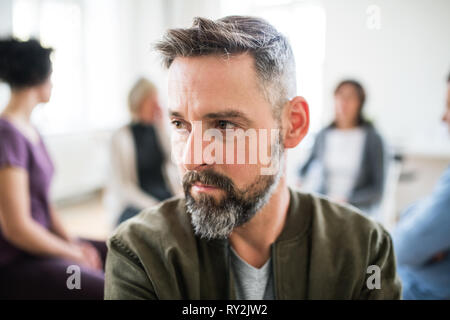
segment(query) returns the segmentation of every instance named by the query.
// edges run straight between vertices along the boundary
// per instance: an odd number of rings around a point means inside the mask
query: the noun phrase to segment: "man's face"
[[[208,238],[226,238],[234,228],[248,221],[268,201],[280,178],[283,149],[281,134],[270,130],[279,128],[279,121],[273,117],[272,108],[261,91],[253,65],[253,58],[245,53],[227,58],[215,56],[176,58],[169,69],[169,115],[173,126],[172,139],[172,157],[179,166],[185,192],[187,210],[191,215],[196,232],[201,236]],[[268,173],[263,170],[271,166],[275,169]],[[267,160],[274,160],[268,164]],[[205,139],[208,135],[211,139]]]

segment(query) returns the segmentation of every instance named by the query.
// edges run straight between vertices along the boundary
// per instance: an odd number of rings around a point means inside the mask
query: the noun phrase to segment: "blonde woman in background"
[[[110,179],[105,197],[106,205],[111,213],[111,224],[116,225],[132,217],[145,208],[153,206],[177,193],[176,171],[171,167],[169,148],[170,141],[165,128],[160,106],[158,100],[157,90],[154,84],[145,78],[140,78],[134,85],[129,93],[128,104],[132,121],[113,134],[111,145],[111,162]]]

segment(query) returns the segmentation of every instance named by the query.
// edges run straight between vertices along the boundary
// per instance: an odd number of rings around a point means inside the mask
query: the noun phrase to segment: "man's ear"
[[[284,148],[293,148],[297,146],[303,139],[306,135],[309,129],[309,108],[308,104],[304,98],[299,96],[297,96],[288,102],[283,116],[285,120],[285,127],[286,129],[284,135]]]

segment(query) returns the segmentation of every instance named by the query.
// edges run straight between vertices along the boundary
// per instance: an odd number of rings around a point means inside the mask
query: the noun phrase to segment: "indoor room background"
[[[106,223],[108,213],[101,198],[107,177],[109,143],[112,132],[129,121],[127,106],[127,94],[134,81],[142,75],[151,79],[159,89],[162,107],[166,106],[166,74],[157,55],[152,51],[152,44],[160,38],[167,28],[189,26],[195,16],[217,18],[232,14],[256,15],[265,18],[289,37],[297,62],[298,93],[310,103],[311,129],[306,140],[288,154],[288,180],[293,184],[298,169],[309,153],[316,133],[331,121],[333,114],[333,91],[336,84],[344,78],[355,78],[363,84],[367,92],[366,117],[373,122],[384,137],[389,154],[385,193],[381,209],[384,223],[389,227],[406,205],[430,192],[437,178],[450,161],[450,147],[445,126],[440,120],[445,104],[446,78],[450,69],[450,0],[340,0],[63,0],[0,0],[0,36],[13,35],[20,39],[39,38],[43,44],[53,47],[53,93],[51,101],[34,112],[33,122],[44,136],[56,166],[56,174],[51,194],[71,232],[78,235],[104,238],[110,232]],[[4,107],[10,94],[5,84],[0,86],[0,112]]]

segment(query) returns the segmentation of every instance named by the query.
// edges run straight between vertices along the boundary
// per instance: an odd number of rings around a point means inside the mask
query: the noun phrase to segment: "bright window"
[[[121,54],[119,45],[114,37],[117,26],[115,2],[107,1],[52,0],[15,0],[13,8],[13,35],[21,39],[26,40],[33,36],[39,38],[44,46],[49,46],[55,49],[52,56],[53,68],[52,80],[53,84],[53,90],[50,102],[44,106],[38,107],[33,113],[33,121],[43,134],[64,134],[114,128],[127,120],[127,115],[123,93],[120,89],[121,74],[117,67],[120,63]]]

